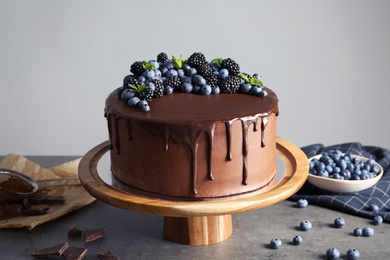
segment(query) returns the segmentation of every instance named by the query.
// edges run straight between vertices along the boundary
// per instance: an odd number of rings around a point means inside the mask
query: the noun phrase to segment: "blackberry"
[[[181,81],[179,77],[177,76],[170,76],[167,80],[166,79],[164,83],[166,87],[167,85],[171,86],[174,90],[180,89],[181,87],[182,82]]]
[[[131,71],[134,75],[139,76],[145,71],[144,69],[141,61],[137,61],[133,63],[130,68],[130,73]]]
[[[214,75],[216,74],[212,74],[209,76],[205,77],[206,83],[211,86],[217,86],[219,85],[219,81],[218,76]]]
[[[141,92],[139,92],[138,96],[140,100],[144,100],[148,102],[150,102],[153,96],[153,89],[149,87],[144,88]]]
[[[228,76],[220,82],[219,86],[220,86],[222,94],[223,93],[229,93],[229,94],[238,92],[240,85],[240,79],[236,76]]]
[[[230,75],[236,75],[240,72],[240,68],[238,64],[233,60],[230,58],[226,58],[228,59],[224,59],[221,64],[221,68],[226,68],[228,70]]]
[[[206,59],[204,55],[203,54],[199,52],[195,52],[188,58],[187,63],[191,66],[197,68],[202,65],[206,63]]]
[[[204,77],[207,77],[213,74],[213,72],[211,66],[208,64],[206,63],[201,65],[197,68],[197,72],[199,76],[200,75]]]
[[[167,60],[168,59],[168,55],[166,53],[162,52],[159,54],[158,53],[157,60],[159,62],[163,62]]]
[[[153,94],[153,97],[159,97],[163,96],[164,88],[162,81],[157,79],[155,79],[152,81],[155,87]]]
[[[140,84],[138,80],[136,79],[134,75],[129,75],[125,77],[123,81],[123,87],[127,88],[128,87],[130,86],[128,85],[136,85]]]

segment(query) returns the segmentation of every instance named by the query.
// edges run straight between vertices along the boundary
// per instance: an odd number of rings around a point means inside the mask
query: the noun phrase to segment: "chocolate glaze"
[[[198,171],[198,144],[200,137],[206,136],[207,142],[207,179],[212,182],[214,178],[212,170],[212,155],[214,139],[214,132],[216,123],[224,123],[226,131],[226,161],[233,161],[231,151],[232,147],[232,124],[240,120],[242,127],[242,159],[243,163],[242,176],[242,185],[248,185],[248,131],[252,124],[254,132],[258,131],[258,120],[260,120],[261,138],[260,147],[266,147],[264,134],[268,121],[268,116],[272,113],[278,114],[278,100],[273,90],[267,89],[268,97],[257,97],[245,94],[224,94],[207,96],[181,93],[176,93],[153,99],[150,103],[151,111],[143,112],[138,109],[131,108],[123,101],[118,98],[116,92],[111,93],[106,102],[105,115],[107,119],[111,144],[110,149],[121,155],[121,132],[118,125],[121,120],[126,120],[128,146],[133,139],[132,127],[134,123],[152,135],[163,138],[164,142],[163,150],[168,152],[171,142],[186,145],[190,152],[190,177],[193,196],[197,195],[196,183]]]

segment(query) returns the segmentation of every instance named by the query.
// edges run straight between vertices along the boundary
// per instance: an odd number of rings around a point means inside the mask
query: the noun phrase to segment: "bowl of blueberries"
[[[374,159],[370,159],[362,156],[349,153],[344,153],[339,150],[329,150],[325,152],[309,158],[309,169],[308,182],[317,187],[328,191],[340,193],[347,192],[357,192],[371,187],[377,183],[383,175],[383,169]]]

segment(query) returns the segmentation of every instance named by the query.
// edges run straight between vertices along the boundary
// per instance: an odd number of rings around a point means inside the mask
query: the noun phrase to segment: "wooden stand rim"
[[[110,205],[127,210],[142,213],[171,217],[187,217],[218,216],[235,214],[263,208],[276,203],[287,198],[297,192],[302,186],[306,180],[308,175],[308,160],[304,152],[290,142],[280,137],[277,137],[277,152],[284,162],[286,167],[286,173],[281,181],[273,188],[263,193],[252,196],[232,199],[213,201],[172,201],[143,197],[119,191],[108,185],[100,178],[97,169],[97,165],[100,159],[108,150],[109,142],[106,141],[92,149],[82,158],[79,167],[79,174],[80,182],[91,195],[103,202]]]

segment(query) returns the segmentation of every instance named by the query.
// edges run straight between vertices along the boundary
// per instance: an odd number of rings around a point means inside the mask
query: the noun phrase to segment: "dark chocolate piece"
[[[51,247],[40,249],[32,253],[32,256],[36,258],[46,258],[51,256],[55,256],[62,255],[64,251],[68,248],[68,244],[66,241],[65,243],[59,244]]]
[[[86,242],[90,242],[101,238],[105,236],[106,232],[106,229],[104,228],[100,228],[98,229],[88,230],[84,231],[84,241]]]
[[[82,231],[78,225],[77,224],[73,224],[68,231],[68,235],[69,237],[74,236],[81,236],[82,232]]]
[[[65,202],[65,197],[63,196],[49,196],[45,202],[45,204],[50,205],[63,205]]]
[[[22,210],[22,215],[29,216],[37,216],[42,215],[47,213],[50,207],[48,206],[36,206],[28,209]]]
[[[86,248],[68,247],[62,254],[63,257],[67,260],[80,260],[84,258],[87,253],[88,249]]]
[[[120,260],[119,256],[118,255],[107,250],[103,251],[102,251],[97,254],[98,260]]]
[[[45,203],[47,199],[49,196],[45,193],[41,193],[34,195],[29,198],[30,203],[38,205]]]

